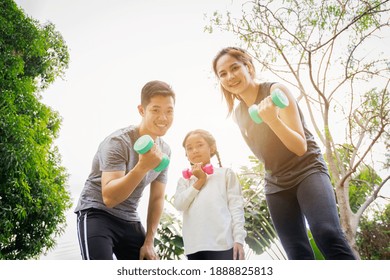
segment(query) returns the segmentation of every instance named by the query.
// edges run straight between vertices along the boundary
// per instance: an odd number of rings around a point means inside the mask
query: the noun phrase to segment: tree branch
[[[320,49],[324,46],[328,44],[330,42],[336,39],[341,34],[352,26],[363,17],[368,15],[372,15],[383,11],[375,11],[377,8],[386,3],[390,1],[390,0],[386,0],[372,7],[371,7],[363,13],[355,17],[344,27],[339,31],[332,37],[330,38],[322,44],[311,50],[312,51],[314,52]]]
[[[388,175],[382,182],[374,191],[365,201],[359,208],[356,214],[359,218],[360,220],[360,218],[364,212],[368,207],[378,196],[378,194],[383,187],[390,178],[390,175]]]

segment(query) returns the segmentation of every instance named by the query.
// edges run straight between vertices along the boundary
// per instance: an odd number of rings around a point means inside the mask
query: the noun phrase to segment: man
[[[161,81],[150,81],[141,90],[141,104],[137,107],[142,119],[138,126],[134,125],[116,131],[101,142],[92,164],[92,169],[83,189],[75,211],[78,217],[78,238],[83,259],[99,259],[104,260],[113,259],[113,253],[116,259],[159,259],[154,249],[154,238],[163,209],[165,188],[167,180],[167,169],[159,172],[154,170],[159,164],[164,154],[170,156],[170,148],[160,137],[166,134],[173,121],[175,100],[175,94],[169,85]],[[150,183],[150,192],[146,234],[136,210],[144,189]],[[150,135],[155,142],[151,150],[143,154],[139,154],[134,150],[133,146],[137,139],[144,135]]]

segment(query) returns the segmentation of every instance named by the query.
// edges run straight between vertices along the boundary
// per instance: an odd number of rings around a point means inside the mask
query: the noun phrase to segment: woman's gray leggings
[[[340,224],[333,188],[327,174],[321,172],[317,172],[309,176],[305,179],[296,187],[276,193],[266,195],[266,199],[275,228],[289,259],[314,259],[314,255],[310,245],[307,233],[307,223],[311,231],[314,239],[318,247],[326,259],[338,260],[345,259],[351,260],[356,258],[346,240]]]

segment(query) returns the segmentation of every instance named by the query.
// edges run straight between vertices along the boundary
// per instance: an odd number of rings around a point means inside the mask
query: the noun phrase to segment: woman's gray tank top
[[[249,115],[247,105],[242,101],[236,108],[234,114],[235,120],[241,131],[241,133],[247,144],[257,158],[264,163],[266,171],[265,180],[266,180],[265,189],[266,194],[274,193],[297,186],[307,176],[316,172],[323,172],[328,174],[328,170],[320,149],[311,133],[308,129],[301,111],[298,105],[298,108],[307,143],[307,152],[302,156],[298,156],[290,151],[286,147],[266,123],[257,124],[252,121]],[[270,88],[273,83],[261,83],[255,103],[257,104],[270,94]]]

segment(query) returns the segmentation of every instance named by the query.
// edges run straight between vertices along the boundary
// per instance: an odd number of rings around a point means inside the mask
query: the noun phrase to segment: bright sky
[[[181,145],[183,138],[188,131],[198,128],[209,130],[216,138],[223,165],[239,171],[239,167],[249,163],[248,157],[251,153],[241,137],[238,129],[231,119],[226,119],[226,107],[221,98],[218,85],[211,68],[211,62],[215,54],[223,47],[237,45],[237,41],[229,34],[214,33],[210,34],[202,32],[208,22],[203,18],[206,12],[209,16],[216,10],[232,9],[232,1],[215,1],[205,0],[191,1],[169,0],[161,1],[109,0],[16,0],[26,13],[41,22],[51,21],[63,36],[70,51],[70,64],[64,80],[59,79],[43,93],[43,102],[49,105],[63,117],[62,129],[57,143],[65,166],[70,176],[69,182],[72,195],[76,200],[90,171],[92,159],[100,142],[110,133],[117,129],[141,122],[136,108],[140,101],[140,92],[143,85],[150,80],[163,80],[172,86],[177,96],[174,125],[164,138],[171,146],[172,154],[167,191],[169,198],[173,195],[182,169],[189,165]],[[73,213],[68,223],[72,242],[76,242],[76,232],[72,232],[75,220]],[[144,199],[149,196],[145,192]],[[237,11],[239,6],[235,4]]]
[[[27,13],[41,22],[52,21],[63,36],[69,48],[71,62],[64,81],[58,79],[43,95],[43,101],[59,111],[64,120],[58,143],[64,164],[71,175],[70,184],[81,186],[90,169],[90,163],[100,141],[112,131],[130,124],[139,124],[140,118],[137,109],[140,99],[141,88],[146,82],[156,79],[165,81],[171,84],[177,95],[175,119],[173,126],[164,138],[170,144],[173,151],[170,181],[175,181],[175,173],[187,166],[181,142],[186,132],[195,128],[203,128],[209,130],[216,137],[224,165],[238,165],[245,162],[246,147],[238,133],[232,133],[232,128],[238,130],[230,119],[226,119],[226,110],[211,69],[212,58],[223,46],[234,45],[234,41],[226,35],[209,34],[202,32],[206,22],[203,15],[225,6],[212,4],[208,1],[177,1],[128,1],[122,0],[108,1],[97,0],[78,1],[74,0],[68,1],[39,0],[35,1],[17,0]]]

